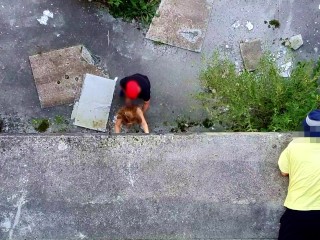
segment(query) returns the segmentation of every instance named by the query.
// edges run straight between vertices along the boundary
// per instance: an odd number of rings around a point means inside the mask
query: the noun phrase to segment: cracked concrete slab
[[[93,60],[88,51],[84,46],[79,45],[77,46],[61,49],[35,55],[29,57],[35,83],[39,97],[40,103],[42,108],[51,107],[60,105],[73,103],[76,97],[78,97],[83,83],[84,74],[89,73],[100,76],[104,76],[103,72],[93,65]]]
[[[159,9],[151,24],[148,32],[146,38],[174,46],[197,52],[201,51],[202,44],[205,36],[212,6],[213,0],[163,0],[160,5]]]
[[[241,53],[245,68],[248,71],[254,71],[258,66],[261,58],[263,54],[262,50],[261,41],[262,40],[257,39],[256,40],[245,42],[240,43],[240,47]]]

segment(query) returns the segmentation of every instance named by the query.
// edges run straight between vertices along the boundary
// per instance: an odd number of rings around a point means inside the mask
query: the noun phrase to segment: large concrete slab
[[[212,6],[213,0],[162,0],[157,13],[153,20],[146,37],[154,41],[160,42],[182,48],[197,52],[201,52],[201,47],[205,36]]]
[[[72,115],[72,119],[74,119],[74,125],[86,128],[103,132],[106,132],[106,128],[108,120],[114,92],[116,81],[112,79],[108,79],[90,74],[86,74],[79,99],[75,103]]]
[[[67,135],[61,136],[47,135],[0,135],[0,239],[182,239],[276,239],[287,186],[287,178],[281,177],[277,165],[277,159],[292,136],[273,133],[267,134],[238,134],[138,136],[123,136],[109,137],[105,135]]]
[[[76,97],[78,97],[83,83],[84,74],[89,73],[101,76],[105,76],[94,64],[94,62],[89,52],[84,46],[79,45],[77,46],[37,54],[29,57],[34,78],[35,83],[39,97],[40,103],[42,108],[55,106],[65,104],[73,103]]]

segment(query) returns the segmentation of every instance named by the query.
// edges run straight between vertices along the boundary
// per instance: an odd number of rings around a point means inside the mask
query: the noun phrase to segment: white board
[[[109,79],[89,74],[86,74],[82,88],[81,93],[79,100],[75,102],[75,103],[71,119],[74,119],[74,125],[86,128],[103,132],[106,132],[106,127],[108,120],[114,92],[115,88],[116,80]]]

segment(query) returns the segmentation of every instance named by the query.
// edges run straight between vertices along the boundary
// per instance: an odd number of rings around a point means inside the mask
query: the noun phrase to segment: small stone
[[[246,26],[249,31],[251,31],[254,27],[252,23],[248,21],[247,20]]]
[[[288,43],[286,43],[286,46],[288,46],[293,49],[296,50],[300,48],[303,44],[303,40],[301,34],[297,35],[296,35],[292,37],[288,40]]]

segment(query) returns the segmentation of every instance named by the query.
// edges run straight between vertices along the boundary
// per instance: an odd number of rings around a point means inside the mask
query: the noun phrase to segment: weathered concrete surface
[[[319,32],[320,17],[319,2],[307,0],[254,0],[214,1],[206,35],[202,48],[201,54],[165,45],[157,45],[146,39],[143,31],[138,30],[135,24],[121,21],[110,16],[107,11],[100,9],[86,0],[79,1],[75,0],[58,1],[54,0],[0,0],[0,116],[4,121],[3,132],[35,132],[30,123],[31,118],[47,118],[52,119],[57,115],[63,115],[66,119],[71,115],[72,107],[67,105],[45,109],[41,109],[28,58],[40,51],[45,52],[52,50],[83,44],[95,54],[100,57],[100,67],[107,70],[111,78],[127,76],[139,72],[148,76],[151,82],[152,88],[151,109],[146,113],[151,132],[161,133],[170,131],[179,116],[191,117],[195,121],[202,120],[206,117],[201,104],[195,100],[194,95],[201,90],[199,79],[199,70],[203,68],[203,56],[210,57],[214,50],[218,50],[242,67],[242,63],[239,45],[240,41],[262,39],[263,50],[269,50],[276,54],[289,50],[280,44],[286,39],[301,33],[305,44],[294,53],[297,58],[318,58],[320,49]],[[47,9],[53,12],[53,18],[49,20],[47,26],[42,25],[37,21]],[[116,94],[109,118],[112,119],[122,103]],[[274,30],[263,22],[279,18],[280,27]],[[247,21],[251,22],[254,27],[250,32],[245,26]],[[72,132],[81,132],[81,128],[73,128],[66,130]],[[241,24],[236,29],[231,26],[237,21]]]
[[[102,71],[96,67],[88,51],[84,46],[79,45],[77,46],[61,49],[35,55],[29,57],[35,83],[39,97],[41,107],[51,107],[59,105],[74,103],[74,100],[79,97],[85,74],[88,73],[100,76],[105,76]],[[88,54],[83,54],[84,52]]]
[[[283,211],[282,206],[286,192],[287,179],[280,176],[276,161],[292,136],[279,134],[240,134],[223,134],[144,136],[125,136],[109,137],[105,135],[67,135],[63,136],[45,135],[0,135],[0,239],[163,239],[273,239],[277,237],[279,217]]]
[[[200,52],[207,29],[208,21],[212,7],[213,0],[162,0],[156,15],[153,19],[146,37],[149,39],[171,45],[193,51]]]
[[[261,58],[263,54],[261,44],[261,40],[257,39],[256,40],[245,42],[240,43],[240,48],[242,57],[244,64],[245,69],[249,71],[254,71],[258,66]]]

